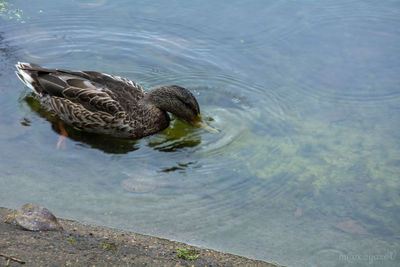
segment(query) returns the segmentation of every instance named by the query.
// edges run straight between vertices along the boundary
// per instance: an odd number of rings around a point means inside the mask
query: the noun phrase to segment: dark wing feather
[[[90,111],[102,111],[114,114],[121,111],[125,111],[133,115],[137,106],[137,102],[144,97],[145,92],[141,86],[129,80],[120,77],[92,71],[73,71],[58,69],[51,69],[43,68],[37,65],[20,63],[18,69],[28,73],[34,83],[31,84],[37,92],[44,95],[48,94],[51,96],[64,97],[75,103],[81,104]]]
[[[110,75],[98,72],[92,71],[87,71],[75,72],[64,70],[57,70],[59,72],[72,75],[75,77],[80,77],[86,80],[94,83],[98,86],[97,89],[107,93],[109,96],[120,103],[124,110],[133,113],[131,108],[136,107],[139,100],[145,96],[145,92],[141,86],[132,81],[118,76]]]
[[[25,63],[17,63],[17,74],[21,81],[34,90],[38,95],[43,106],[59,115],[61,119],[74,126],[80,129],[92,132],[110,134],[117,137],[130,138],[137,138],[145,136],[160,130],[168,126],[169,119],[166,113],[158,110],[152,110],[159,120],[158,122],[150,125],[144,124],[142,118],[147,118],[150,111],[137,102],[145,96],[145,91],[137,84],[129,80],[119,77],[91,71],[72,71],[57,69],[47,69],[33,64]]]

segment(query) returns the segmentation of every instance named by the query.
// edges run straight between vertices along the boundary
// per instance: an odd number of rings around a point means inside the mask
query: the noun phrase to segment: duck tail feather
[[[24,84],[37,93],[40,93],[41,90],[36,86],[34,85],[37,84],[37,83],[33,77],[32,76],[32,75],[36,75],[35,70],[31,71],[29,70],[38,65],[28,63],[18,62],[16,65],[17,70],[16,73],[17,76]]]

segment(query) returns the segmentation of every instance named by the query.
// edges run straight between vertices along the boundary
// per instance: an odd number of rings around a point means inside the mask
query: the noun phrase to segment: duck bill
[[[208,132],[215,133],[219,133],[218,129],[214,128],[210,126],[202,119],[201,115],[198,115],[198,116],[195,121],[191,122],[191,123],[193,126],[207,130]]]

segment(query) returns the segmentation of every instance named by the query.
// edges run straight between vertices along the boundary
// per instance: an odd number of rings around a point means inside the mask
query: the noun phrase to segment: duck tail
[[[42,90],[36,79],[38,71],[37,70],[38,65],[28,63],[19,62],[15,65],[18,71],[15,72],[18,78],[27,86],[35,92],[39,94],[40,94]]]

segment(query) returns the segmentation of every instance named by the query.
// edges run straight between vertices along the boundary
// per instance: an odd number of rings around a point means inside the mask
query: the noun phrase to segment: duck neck
[[[170,118],[165,109],[158,105],[158,101],[154,101],[154,96],[149,93],[147,93],[143,98],[139,100],[138,105],[139,109],[140,109],[139,113],[143,116],[139,119],[143,125],[146,125],[146,134],[151,134],[162,130],[169,126]]]
[[[171,112],[171,104],[169,100],[168,102],[167,90],[167,86],[163,86],[165,87],[160,87],[152,89],[151,91],[147,93],[143,99],[143,102],[147,104],[147,105],[151,105],[157,108],[167,112]]]

